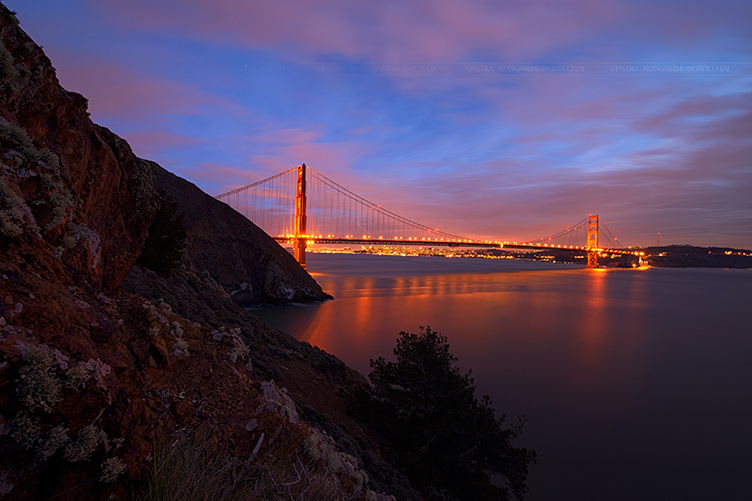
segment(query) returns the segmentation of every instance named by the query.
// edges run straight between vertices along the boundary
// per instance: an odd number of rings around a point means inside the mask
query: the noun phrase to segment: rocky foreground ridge
[[[89,120],[86,98],[60,87],[48,57],[19,27],[16,17],[0,3],[0,369],[0,499],[159,499],[163,488],[175,498],[203,483],[244,488],[244,499],[360,499],[417,498],[403,474],[383,460],[372,434],[344,411],[347,392],[362,382],[362,377],[331,356],[275,330],[238,307],[239,303],[311,300],[327,297],[287,253],[258,229],[187,182],[134,155],[126,141]],[[177,271],[165,277],[134,265],[147,237],[149,226],[163,201],[159,188],[179,201],[188,229],[186,258]],[[228,222],[217,234],[205,217]],[[221,498],[220,492],[205,490],[211,498]],[[128,293],[120,286],[128,276]],[[242,223],[242,233],[230,231]]]

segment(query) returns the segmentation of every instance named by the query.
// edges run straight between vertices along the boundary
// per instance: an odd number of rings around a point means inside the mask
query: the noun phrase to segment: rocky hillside
[[[150,162],[157,186],[179,203],[180,212],[184,214],[188,234],[186,252],[188,260],[199,272],[208,272],[230,295],[239,304],[300,302],[329,299],[318,284],[297,263],[290,253],[285,251],[271,238],[250,221],[227,205],[206,194],[191,183],[165,170],[155,163]]]
[[[363,379],[335,358],[279,332],[242,310],[230,296],[241,301],[281,301],[321,298],[320,288],[275,243],[252,229],[240,236],[228,230],[214,235],[201,215],[237,223],[229,209],[153,164],[136,157],[124,140],[89,120],[86,98],[61,88],[48,57],[19,27],[16,17],[0,3],[0,499],[148,499],[183,498],[189,491],[215,500],[232,491],[239,499],[361,499],[416,498],[405,477],[382,459],[374,436],[345,412],[347,393]],[[187,260],[167,278],[134,266],[161,203],[158,185],[181,202],[189,232]],[[128,274],[140,293],[123,291],[120,285]]]

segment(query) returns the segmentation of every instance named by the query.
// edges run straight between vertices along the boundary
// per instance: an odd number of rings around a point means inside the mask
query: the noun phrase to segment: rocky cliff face
[[[146,477],[150,487],[193,488],[208,472],[214,475],[204,483],[243,487],[245,498],[381,499],[372,489],[402,491],[401,499],[414,497],[403,476],[381,460],[376,442],[344,413],[346,391],[363,380],[335,358],[272,329],[237,306],[218,282],[231,291],[237,284],[221,265],[230,263],[251,286],[253,300],[301,299],[322,294],[313,281],[301,276],[284,257],[267,257],[271,243],[227,234],[214,239],[198,213],[205,210],[232,219],[227,208],[133,154],[125,141],[89,120],[84,97],[61,89],[52,66],[42,51],[20,28],[13,14],[0,5],[0,499],[123,499],[136,497]],[[193,240],[189,242],[189,262],[171,282],[141,269],[141,284],[149,284],[148,297],[121,291],[118,286],[132,269],[160,202],[153,171],[166,191],[182,201]],[[214,254],[199,251],[200,243],[230,247]],[[227,253],[233,248],[255,264],[245,264]],[[299,280],[298,286],[285,285],[285,280]],[[166,470],[175,477],[159,478]]]
[[[303,302],[330,298],[290,254],[249,220],[225,204],[209,196],[192,184],[165,170],[155,163],[150,163],[158,187],[178,202],[181,211],[184,215],[188,233],[186,255],[191,264],[200,272],[208,272],[232,297],[238,304]]]
[[[7,236],[20,231],[33,242],[35,238],[55,247],[62,247],[61,258],[76,280],[85,280],[94,287],[115,288],[127,275],[144,241],[148,225],[159,204],[149,164],[133,155],[127,143],[106,129],[92,124],[87,112],[87,100],[80,95],[63,90],[57,81],[53,67],[42,51],[15,23],[14,19],[5,11],[1,34],[3,43],[0,49],[0,97],[0,139],[3,150],[3,189],[5,199],[13,198],[9,191],[16,192],[23,201],[21,209],[11,202],[5,210],[16,211],[15,215],[6,212],[1,230]],[[19,218],[17,210],[24,212]]]

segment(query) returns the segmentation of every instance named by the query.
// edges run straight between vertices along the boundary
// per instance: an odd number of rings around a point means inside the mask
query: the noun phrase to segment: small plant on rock
[[[79,364],[69,369],[66,374],[67,378],[65,385],[65,387],[73,390],[79,392],[85,388],[87,383],[91,379],[91,375],[85,364],[79,361]]]
[[[22,449],[29,450],[33,448],[41,436],[41,428],[39,425],[39,419],[24,412],[20,412],[15,418],[12,423],[11,437]]]
[[[39,457],[42,461],[46,461],[50,458],[60,449],[70,441],[68,434],[68,428],[61,426],[56,426],[50,430],[46,437],[40,441],[40,445],[38,449],[38,453]]]
[[[14,58],[2,42],[0,42],[0,84],[4,85],[9,83],[16,79],[19,75],[18,71],[15,67],[14,62]]]
[[[99,443],[101,434],[99,428],[93,423],[82,428],[79,432],[75,441],[70,443],[66,448],[64,458],[71,462],[80,462],[88,460],[96,449]]]
[[[20,371],[20,383],[17,390],[23,404],[32,412],[38,409],[51,413],[55,405],[62,400],[61,392],[62,384],[59,378],[53,371],[56,366],[55,360],[46,346],[37,346],[33,345],[28,347],[22,356],[23,365]]]
[[[9,187],[5,176],[0,176],[0,236],[3,236],[12,238],[21,235],[24,231],[23,227],[24,221],[24,201],[14,190]]]
[[[112,457],[105,460],[102,466],[102,472],[99,479],[101,483],[112,483],[125,471],[126,465],[119,457]]]

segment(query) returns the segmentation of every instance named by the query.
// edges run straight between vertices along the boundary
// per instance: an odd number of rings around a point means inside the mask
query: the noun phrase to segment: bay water
[[[577,266],[527,261],[309,253],[308,270],[334,300],[318,304],[260,308],[253,311],[275,326],[334,355],[364,375],[370,373],[369,360],[381,356],[394,360],[392,352],[399,331],[418,332],[420,326],[428,326],[446,336],[462,370],[472,369],[479,396],[489,394],[499,415],[505,414],[512,423],[522,414],[528,419],[518,444],[538,451],[538,463],[530,467],[528,500],[667,500],[752,499],[752,270],[702,269],[587,269]]]

